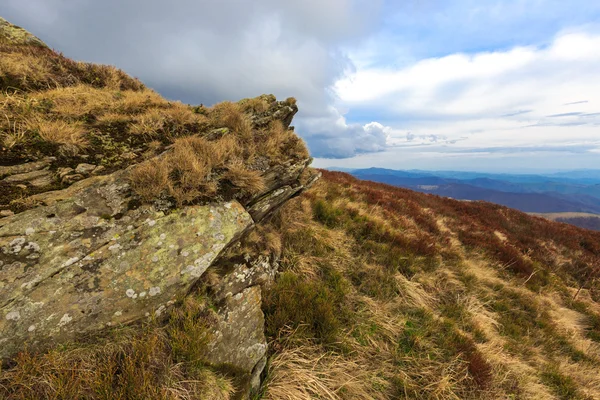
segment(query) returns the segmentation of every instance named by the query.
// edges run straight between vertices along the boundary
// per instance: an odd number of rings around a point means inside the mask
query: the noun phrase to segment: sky
[[[600,2],[587,0],[326,0],[279,1],[275,0],[2,0],[0,15],[34,33],[53,48],[74,59],[116,65],[170,99],[205,105],[273,92],[279,98],[296,97],[300,111],[293,121],[297,132],[308,143],[316,167],[419,169],[525,173],[600,167]]]

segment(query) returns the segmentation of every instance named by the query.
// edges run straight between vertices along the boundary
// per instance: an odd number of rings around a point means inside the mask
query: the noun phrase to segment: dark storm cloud
[[[30,30],[52,47],[72,58],[115,65],[138,77],[167,97],[190,103],[210,104],[227,99],[232,100],[271,92],[281,98],[296,96],[301,111],[295,123],[312,131],[297,131],[309,141],[313,155],[322,156],[333,148],[343,148],[337,154],[349,157],[355,154],[379,149],[380,139],[372,145],[371,134],[359,126],[339,124],[340,114],[330,107],[334,100],[329,89],[338,78],[354,67],[340,49],[343,45],[367,35],[374,26],[379,8],[379,1],[333,0],[326,1],[234,0],[205,1],[180,0],[173,2],[158,0],[135,1],[131,0],[75,1],[53,0],[6,0],[1,14],[7,19]],[[310,138],[323,130],[330,135],[327,143]]]

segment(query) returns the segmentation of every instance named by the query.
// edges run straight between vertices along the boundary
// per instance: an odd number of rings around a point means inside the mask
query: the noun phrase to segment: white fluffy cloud
[[[343,107],[361,111],[392,125],[389,143],[402,147],[445,145],[442,156],[453,157],[460,150],[468,150],[466,157],[490,151],[496,154],[522,148],[529,148],[533,151],[566,151],[587,152],[600,146],[600,35],[582,32],[561,33],[547,46],[516,47],[505,51],[485,52],[473,54],[454,54],[443,57],[426,59],[399,69],[366,67],[337,82],[336,91]]]

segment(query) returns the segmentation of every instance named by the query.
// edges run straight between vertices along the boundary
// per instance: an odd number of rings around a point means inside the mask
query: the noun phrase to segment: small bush
[[[313,337],[325,343],[334,343],[338,336],[341,325],[342,306],[345,297],[344,290],[337,285],[333,285],[318,281],[305,281],[295,274],[285,271],[279,278],[274,286],[267,292],[263,302],[266,322],[266,333],[272,337],[277,337],[280,331],[286,328],[298,329],[298,333],[309,337]],[[329,278],[334,281],[339,278]]]

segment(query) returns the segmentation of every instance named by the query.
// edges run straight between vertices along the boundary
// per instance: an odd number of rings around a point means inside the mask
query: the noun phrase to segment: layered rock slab
[[[69,190],[47,194],[44,199],[48,205],[0,220],[0,358],[7,358],[22,349],[26,342],[34,347],[77,338],[115,324],[127,323],[153,314],[158,315],[168,306],[185,295],[193,284],[204,272],[225,246],[234,240],[252,224],[252,218],[242,205],[236,201],[190,206],[166,214],[148,206],[135,207],[126,177],[127,171],[121,171],[111,175],[92,178],[72,186]]]

